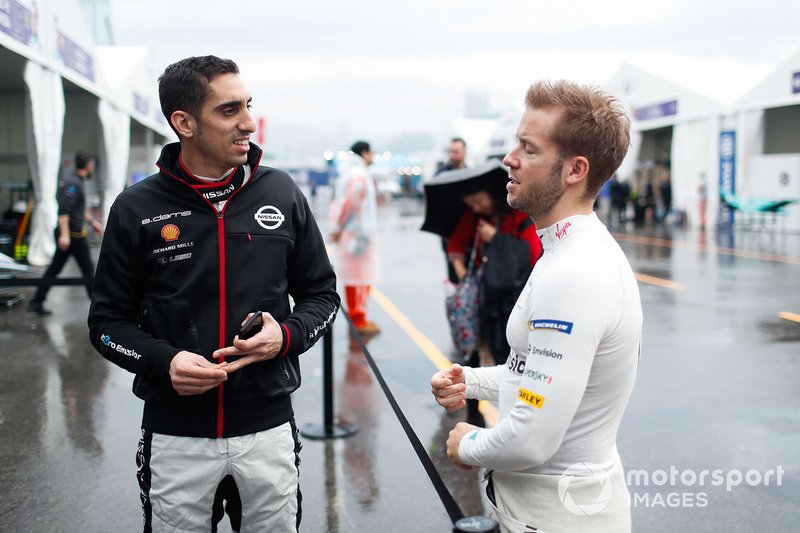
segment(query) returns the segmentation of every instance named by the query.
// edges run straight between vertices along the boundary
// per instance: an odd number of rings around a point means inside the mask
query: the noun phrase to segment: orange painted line
[[[697,251],[721,255],[725,255],[791,264],[800,265],[800,257],[788,256],[777,254],[767,253],[701,244],[695,244],[678,241],[642,236],[618,233],[613,233],[614,238],[619,241],[640,244],[670,248],[682,248]]]
[[[778,317],[786,320],[791,321],[798,323],[800,323],[800,314],[798,314],[786,311],[782,311],[777,313]]]
[[[396,307],[392,301],[373,285],[370,289],[370,295],[419,348],[424,353],[437,369],[442,370],[450,367],[452,363],[431,340],[420,331],[405,314]],[[481,400],[479,404],[479,410],[484,416],[487,426],[495,426],[497,422],[497,411],[490,402]]]
[[[676,290],[685,290],[686,286],[681,283],[676,282],[639,273],[635,273],[635,277],[640,282],[658,286],[665,288]]]

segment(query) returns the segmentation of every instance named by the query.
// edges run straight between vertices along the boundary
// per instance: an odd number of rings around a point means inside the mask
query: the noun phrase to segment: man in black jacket
[[[284,171],[259,166],[262,151],[248,140],[257,127],[250,112],[250,98],[233,61],[208,56],[188,58],[169,66],[158,80],[162,112],[181,141],[164,147],[158,165],[160,171],[120,194],[111,209],[96,273],[89,322],[91,341],[105,358],[135,374],[133,392],[145,401],[137,462],[146,531],[212,531],[223,515],[223,502],[235,531],[295,531],[301,519],[297,464],[300,446],[289,396],[300,384],[298,358],[330,328],[339,306],[335,277],[319,230],[301,191]],[[253,312],[260,314],[262,324],[253,337],[238,337],[241,324]]]

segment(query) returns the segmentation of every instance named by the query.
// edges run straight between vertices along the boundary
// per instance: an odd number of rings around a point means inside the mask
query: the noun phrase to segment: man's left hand
[[[475,467],[463,463],[458,454],[459,445],[464,436],[475,430],[479,430],[482,428],[463,422],[459,422],[449,433],[447,443],[447,456],[450,461],[457,466],[465,470],[471,470]]]
[[[269,312],[263,312],[263,322],[262,329],[256,334],[248,339],[244,340],[236,336],[231,346],[217,350],[211,356],[216,359],[221,357],[242,356],[238,359],[230,361],[224,368],[229,374],[256,362],[264,361],[274,358],[281,350],[283,343],[283,336],[280,325]]]

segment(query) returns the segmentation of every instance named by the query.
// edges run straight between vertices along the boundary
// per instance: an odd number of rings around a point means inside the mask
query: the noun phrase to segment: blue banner
[[[671,100],[673,101],[664,102],[634,109],[634,116],[637,121],[649,120],[669,116],[673,116],[677,114],[678,100]]]
[[[16,0],[0,0],[0,30],[23,44],[30,44],[31,38],[33,33],[31,15],[31,11]]]
[[[70,69],[90,80],[95,81],[93,57],[79,45],[64,34],[58,31],[57,36],[58,49],[59,57],[65,66]]]
[[[720,196],[724,193],[735,194],[735,174],[736,152],[736,132],[733,130],[720,131],[719,144],[719,159],[720,163],[719,172],[719,184]],[[732,226],[734,221],[734,211],[722,202],[720,202],[719,217],[719,222],[721,226],[728,227]]]

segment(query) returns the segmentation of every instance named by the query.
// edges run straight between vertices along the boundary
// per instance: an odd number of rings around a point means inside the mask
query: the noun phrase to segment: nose
[[[515,149],[513,149],[506,154],[502,161],[504,165],[510,168],[516,168],[516,163],[517,161],[514,155]]]
[[[239,126],[240,130],[247,133],[254,133],[257,128],[256,122],[253,117],[251,112],[249,109],[245,109],[242,116],[242,120]]]

